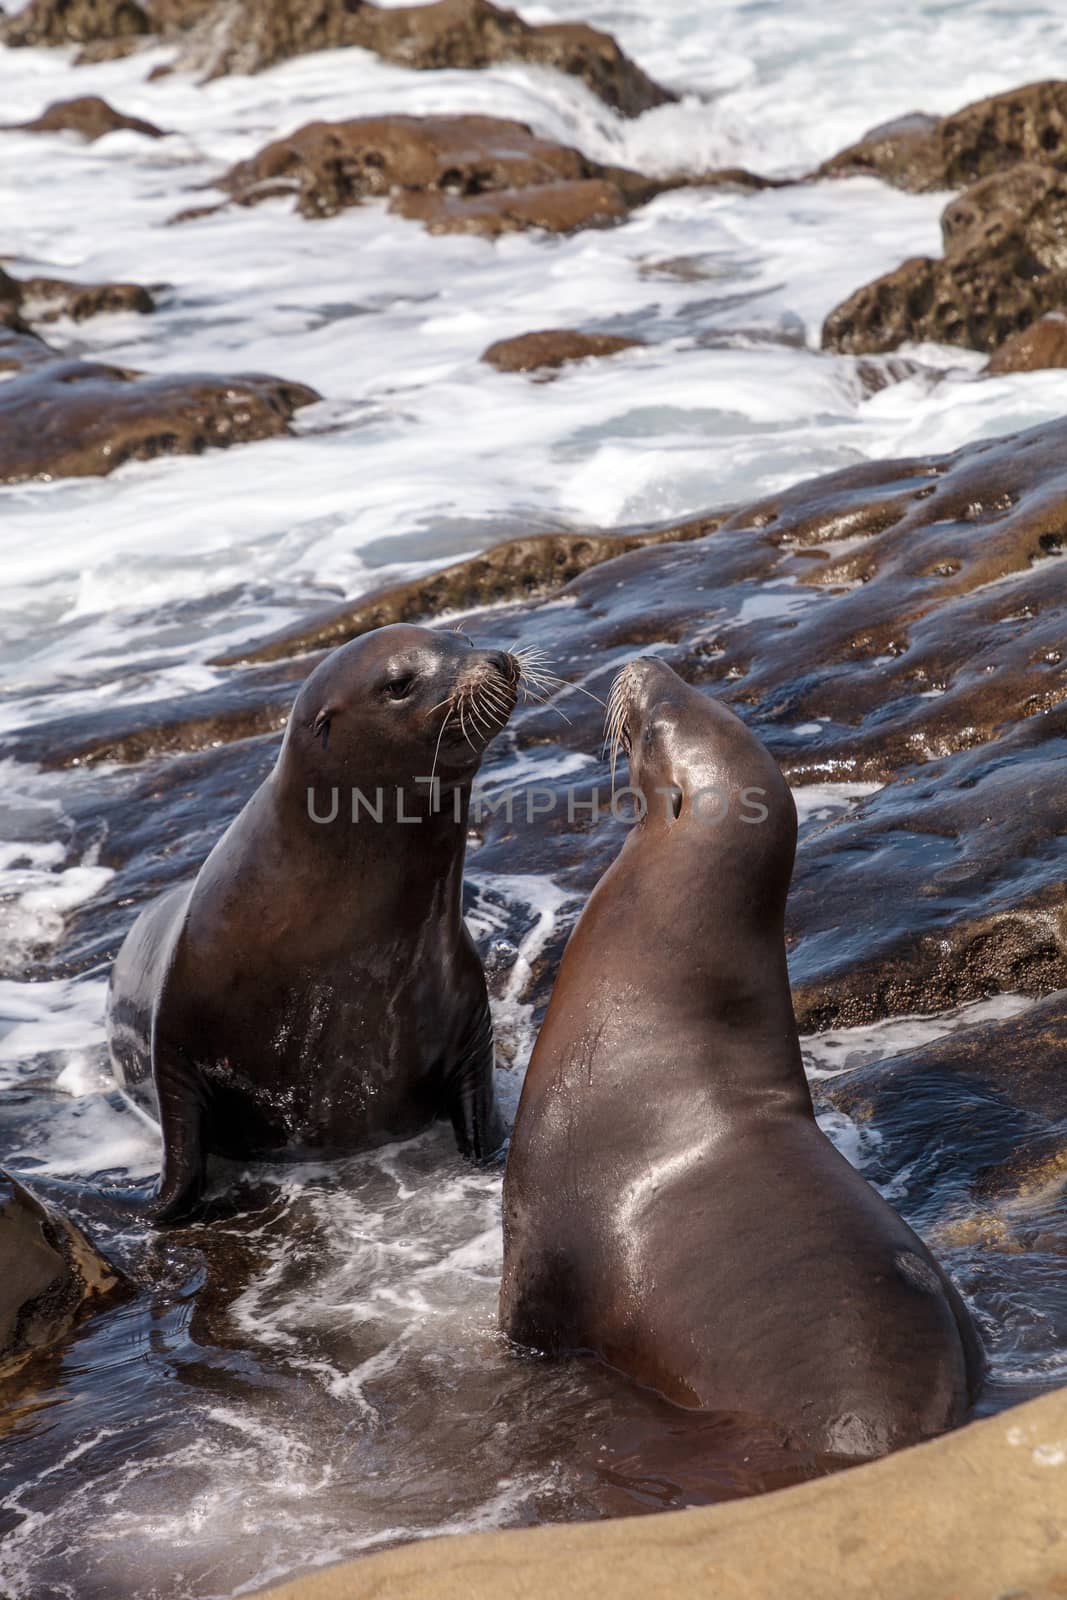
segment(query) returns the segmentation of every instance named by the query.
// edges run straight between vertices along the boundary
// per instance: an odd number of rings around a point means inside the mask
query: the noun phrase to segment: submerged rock
[[[568,363],[587,359],[605,357],[645,345],[643,340],[599,333],[588,333],[567,329],[557,329],[532,332],[495,342],[484,351],[480,359],[503,372],[516,373],[558,369]]]
[[[199,0],[190,9],[196,26],[176,64],[215,77],[228,72],[253,73],[304,52],[347,46],[369,49],[390,62],[417,69],[482,68],[501,62],[517,61],[555,68],[580,79],[606,103],[630,118],[677,98],[654,82],[623,53],[612,36],[580,23],[528,24],[516,13],[482,0],[440,0],[436,3],[387,9],[353,0],[326,0],[311,8],[295,0],[222,0],[206,9]],[[175,7],[169,3],[166,13],[173,22]],[[160,20],[156,6],[152,20]]]
[[[873,353],[891,350],[904,340],[930,340],[990,351],[1047,312],[1067,305],[1067,174],[1049,166],[1019,163],[982,179],[949,204],[942,217],[943,259],[914,258],[856,292],[827,316],[822,335],[823,347],[849,353]]]
[[[37,1352],[52,1345],[68,1334],[80,1317],[100,1305],[122,1287],[122,1277],[74,1223],[50,1205],[43,1204],[21,1183],[0,1169],[0,1378],[6,1379]]]
[[[155,139],[165,137],[165,132],[151,122],[119,112],[103,99],[96,96],[86,96],[53,103],[37,118],[26,122],[0,126],[0,131],[14,131],[47,133],[71,131],[81,134],[88,142],[92,142],[116,130],[127,130]]]
[[[988,375],[1063,367],[1067,367],[1067,315],[1062,311],[1053,311],[1040,318],[1021,331],[1010,336],[995,349],[985,369]]]
[[[825,162],[814,176],[826,177],[874,174],[897,187],[914,191],[963,188],[991,174],[1027,161],[1067,170],[1067,81],[1050,79],[978,101],[947,117],[935,118],[918,112],[869,131],[862,139]]]

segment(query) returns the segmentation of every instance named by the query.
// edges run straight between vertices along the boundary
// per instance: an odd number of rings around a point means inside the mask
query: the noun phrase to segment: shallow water
[[[912,375],[871,395],[857,362],[818,351],[820,320],[850,290],[910,254],[937,251],[943,196],[900,195],[869,179],[750,195],[689,191],[664,196],[617,228],[561,240],[438,238],[371,205],[311,224],[277,201],[170,229],[163,224],[227,165],[309,119],[386,111],[478,110],[519,118],[598,157],[657,171],[735,163],[782,175],[805,170],[872,124],[919,107],[935,112],[1067,67],[1067,28],[1058,5],[893,1],[861,16],[853,3],[558,0],[527,17],[581,17],[609,28],[647,70],[688,97],[625,123],[570,79],[517,66],[478,73],[411,74],[354,51],[306,57],[252,79],[143,81],[164,51],[74,71],[63,51],[0,52],[0,101],[14,122],[61,98],[93,92],[175,131],[155,145],[121,132],[87,147],[70,138],[3,134],[0,198],[10,270],[164,284],[154,317],[116,316],[47,331],[64,348],[151,370],[269,370],[316,386],[324,402],[299,414],[296,437],[192,458],[128,465],[108,479],[33,484],[0,491],[5,559],[0,615],[0,733],[212,687],[212,656],[332,600],[524,530],[655,521],[734,502],[856,460],[944,449],[1062,414],[1067,376],[1052,372],[974,382],[980,359],[960,350],[915,349]],[[42,1362],[32,1404],[5,1414],[0,1440],[0,1588],[14,1600],[207,1599],[380,1544],[445,1531],[635,1511],[750,1491],[797,1472],[768,1439],[742,1447],[726,1423],[693,1423],[581,1364],[552,1368],[508,1354],[493,1331],[499,1256],[499,1176],[466,1171],[439,1134],[331,1167],[219,1173],[219,1196],[237,1181],[249,1209],[155,1239],[85,1199],[81,1213],[135,1281],[129,1302],[90,1321],[54,1361]],[[71,938],[70,916],[115,889],[141,897],[183,851],[201,855],[257,774],[239,766],[228,793],[191,793],[185,842],[156,839],[144,810],[136,882],[108,863],[144,794],[128,770],[46,772],[8,758],[0,762],[0,1147],[14,1169],[61,1180],[146,1181],[158,1168],[157,1136],[107,1088],[99,941]],[[995,1363],[986,1405],[1001,1405],[1067,1376],[1062,1258],[1002,1254],[970,1243],[940,1251],[979,1314]],[[493,876],[470,860],[470,921],[489,962],[506,951],[494,988],[505,1102],[513,1106],[536,1020],[525,989],[541,953],[580,906],[547,876]],[[826,1130],[927,1235],[958,1206],[949,1149],[918,1171],[879,1132],[824,1108]],[[477,357],[495,339],[545,326],[580,326],[644,337],[649,346],[540,384],[491,371]],[[896,1022],[805,1042],[813,1084],[1025,1002],[1008,995],[958,1014]],[[797,793],[806,838],[878,787],[826,783]],[[581,758],[551,750],[497,757],[492,782],[581,771]],[[797,597],[780,588],[746,601],[750,617],[786,615]]]

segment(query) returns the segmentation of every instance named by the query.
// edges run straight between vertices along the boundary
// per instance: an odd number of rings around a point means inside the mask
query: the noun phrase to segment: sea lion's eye
[[[321,739],[323,749],[327,748],[330,727],[332,716],[330,712],[324,709],[318,713],[312,725],[312,733],[314,738]]]
[[[384,692],[389,699],[396,700],[403,700],[410,692],[415,680],[413,673],[392,679],[384,685]]]

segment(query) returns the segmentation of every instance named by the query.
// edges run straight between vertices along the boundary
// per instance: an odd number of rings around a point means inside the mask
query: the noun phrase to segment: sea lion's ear
[[[329,707],[323,707],[318,713],[312,725],[313,737],[321,739],[323,749],[327,748],[330,725],[333,713]]]

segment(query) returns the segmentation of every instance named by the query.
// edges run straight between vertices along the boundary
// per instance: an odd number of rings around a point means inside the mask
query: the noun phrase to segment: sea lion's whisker
[[[511,709],[501,690],[495,685],[488,681],[482,685],[482,693],[489,704],[497,708],[506,721]]]
[[[432,786],[436,773],[436,768],[443,737],[453,713],[453,708],[450,701],[442,702],[442,706],[448,704],[449,708],[442,722],[435,749],[429,782]]]
[[[464,738],[472,750],[477,754],[477,748],[471,738],[467,730],[464,718],[464,695],[460,694],[458,705],[458,711],[461,730]]]

